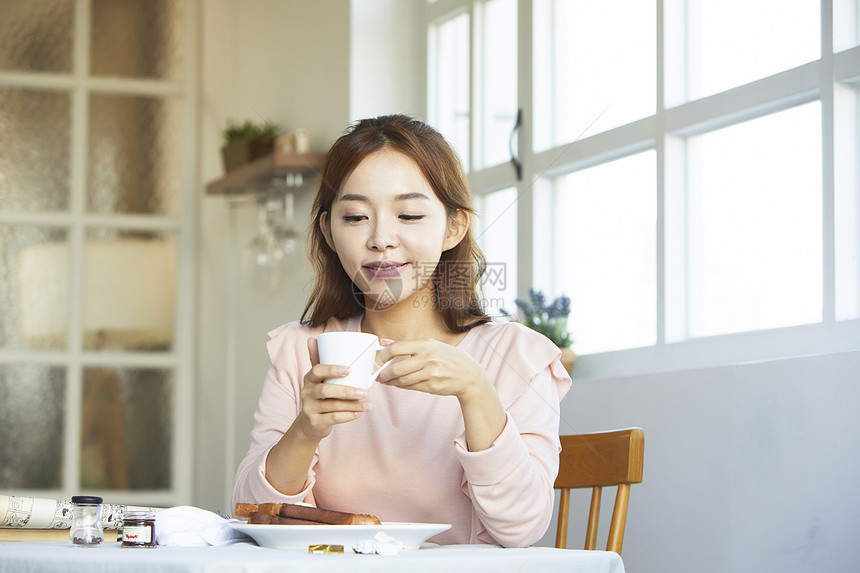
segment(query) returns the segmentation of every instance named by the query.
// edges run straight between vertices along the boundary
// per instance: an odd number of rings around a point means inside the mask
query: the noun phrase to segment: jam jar
[[[155,529],[155,514],[151,511],[127,511],[123,514],[122,529],[122,548],[129,547],[152,548],[156,548]]]

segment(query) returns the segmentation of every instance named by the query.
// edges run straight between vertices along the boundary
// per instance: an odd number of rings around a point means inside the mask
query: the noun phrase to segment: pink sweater
[[[328,509],[376,515],[382,521],[453,524],[451,529],[429,540],[441,544],[488,543],[511,547],[527,546],[539,540],[548,528],[553,509],[553,485],[558,469],[559,403],[572,382],[558,359],[561,352],[545,337],[517,323],[491,323],[472,328],[457,346],[481,364],[495,386],[507,415],[506,427],[491,447],[483,451],[469,452],[465,446],[464,426],[457,399],[373,384],[368,399],[374,407],[357,420],[336,426],[317,448],[303,491],[289,497],[278,492],[265,479],[265,461],[268,453],[300,412],[300,390],[304,375],[311,367],[306,338],[323,332],[322,328],[311,329],[294,321],[269,333],[268,351],[272,361],[254,419],[250,449],[238,468],[232,502],[305,502]],[[325,330],[359,331],[360,317],[344,321],[330,320]]]

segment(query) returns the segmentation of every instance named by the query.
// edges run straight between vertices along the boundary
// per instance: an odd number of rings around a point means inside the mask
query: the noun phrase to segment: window
[[[838,52],[860,44],[860,2],[857,0],[833,0],[833,31],[834,49]]]
[[[835,188],[834,209],[834,259],[836,299],[835,320],[860,318],[860,191],[860,166],[857,161],[860,151],[860,84],[856,82],[837,85],[834,94],[834,184]]]
[[[516,187],[510,187],[505,189],[484,194],[480,196],[476,206],[479,216],[474,222],[478,242],[487,260],[487,269],[481,281],[485,311],[494,316],[501,315],[502,311],[513,312],[515,308],[514,301],[517,297],[517,236]]]
[[[688,100],[710,95],[784,71],[818,59],[820,55],[820,9],[818,0],[794,0],[789,7],[779,0],[757,0],[753,2],[738,0],[711,2],[704,0],[686,0],[686,2],[667,1],[666,5],[669,17],[678,22],[682,13],[686,14],[686,25],[667,30],[667,34],[675,34],[686,39],[687,75]]]
[[[688,255],[687,266],[689,311],[687,336],[702,336],[819,322],[822,317],[821,137],[820,106],[815,102],[688,139]]]
[[[431,91],[436,96],[429,100],[432,115],[436,118],[436,126],[447,138],[456,149],[465,165],[468,166],[470,161],[470,139],[469,132],[471,128],[469,99],[470,95],[469,82],[470,67],[468,57],[462,57],[469,52],[470,32],[470,19],[468,13],[460,13],[433,27],[430,36],[429,82]]]
[[[517,43],[516,0],[491,0],[479,5],[480,41],[479,74],[481,79],[476,82],[481,136],[476,139],[476,147],[480,148],[477,165],[483,167],[506,163],[510,158],[509,141],[516,122],[517,110]]]
[[[509,35],[517,50],[517,100],[501,99],[508,108],[519,107],[523,120],[511,145],[521,176],[510,164],[478,159],[468,163],[473,192],[482,197],[511,188],[512,211],[517,235],[517,291],[522,298],[531,287],[572,297],[570,327],[574,335],[579,377],[598,377],[855,349],[860,338],[860,233],[857,153],[860,146],[860,38],[857,0],[795,2],[789,8],[774,0],[719,3],[687,0],[585,2],[574,0],[520,0],[515,4],[517,33]],[[502,49],[487,53],[483,41],[488,3],[481,0],[453,0],[425,4],[427,33],[432,40],[451,18],[471,18],[453,60],[474,62],[463,81],[476,94],[460,114],[474,119],[501,112],[485,109],[483,69],[510,56]],[[480,151],[497,144],[502,135],[487,133],[478,120],[462,131],[449,130],[439,103],[448,96],[428,82],[428,119],[461,146]],[[430,71],[442,65],[430,49]]]
[[[0,176],[0,436],[0,489],[18,492],[37,490],[66,498],[83,490],[121,491],[125,503],[177,505],[188,500],[190,429],[178,413],[190,411],[191,370],[190,317],[188,311],[192,282],[183,269],[191,269],[192,231],[194,105],[192,0],[121,1],[115,0],[6,0],[0,22]]]
[[[571,333],[577,345],[577,352],[584,354],[650,345],[656,342],[656,164],[653,150],[561,176],[555,180],[554,216],[549,227],[554,230],[551,241],[556,245],[553,283],[556,291],[576,294],[571,301]]]
[[[656,103],[656,15],[650,2],[572,2],[564,0],[542,0],[534,3],[534,136],[535,150],[543,150],[580,139],[654,114]]]

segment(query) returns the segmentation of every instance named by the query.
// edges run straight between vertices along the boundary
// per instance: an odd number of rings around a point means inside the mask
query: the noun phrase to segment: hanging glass
[[[288,275],[295,270],[295,261],[293,255],[299,252],[302,238],[293,223],[293,195],[289,193],[284,196],[269,196],[261,198],[258,204],[258,233],[245,247],[243,255],[245,264],[249,269],[252,282],[256,287],[276,290]]]

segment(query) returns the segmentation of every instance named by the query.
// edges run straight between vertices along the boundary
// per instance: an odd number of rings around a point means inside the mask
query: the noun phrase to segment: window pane
[[[835,198],[834,218],[835,236],[835,287],[836,291],[835,316],[837,320],[860,318],[860,262],[857,257],[860,252],[860,173],[857,159],[860,154],[860,89],[846,85],[837,85],[834,92],[835,114],[834,128],[835,132],[834,150]]]
[[[649,151],[561,177],[557,181],[555,209],[555,260],[558,291],[571,297],[570,325],[576,353],[585,354],[650,345],[656,343],[656,153]]]
[[[91,70],[93,75],[129,76],[168,79],[177,79],[181,74],[182,54],[180,42],[180,32],[183,24],[182,15],[183,2],[179,0],[94,0],[92,6],[92,17]]]
[[[692,337],[810,323],[820,320],[822,315],[821,168],[820,105],[816,102],[690,139],[689,144],[690,170],[688,279],[689,287],[688,329]]]
[[[860,44],[860,0],[833,0],[833,21],[834,51],[842,51],[854,46]]]
[[[0,226],[0,347],[11,349],[60,349],[66,347],[69,303],[69,278],[68,274],[69,254],[65,229],[21,225],[17,226]]]
[[[172,214],[177,213],[179,165],[179,146],[181,119],[178,100],[106,95],[92,95],[90,99],[90,125],[88,155],[88,207],[90,211],[153,214]]]
[[[517,5],[515,0],[490,0],[483,5],[482,15],[481,100],[480,106],[482,117],[481,137],[482,167],[500,164],[509,161],[511,156],[509,145],[511,133],[516,123],[517,107]]]
[[[84,299],[83,303],[84,323],[84,348],[91,350],[111,350],[166,351],[172,347],[175,317],[175,275],[176,247],[173,237],[154,234],[149,237],[141,237],[139,233],[132,236],[106,229],[89,231],[84,254]]]
[[[431,29],[429,97],[431,122],[458,152],[466,170],[470,170],[470,155],[469,151],[470,139],[469,95],[470,53],[469,49],[470,35],[469,31],[470,21],[468,14],[462,14]]]
[[[72,0],[0,0],[0,69],[45,72],[71,72],[74,4]]]
[[[510,312],[515,312],[514,300],[517,295],[517,191],[515,187],[481,195],[479,202],[479,216],[475,221],[476,235],[487,260],[487,269],[481,283],[486,311],[492,315],[499,315],[502,308]]]
[[[21,365],[0,365],[0,461],[0,490],[21,489],[56,489],[62,487],[63,429],[65,394],[64,370],[57,367],[27,364]]]
[[[48,211],[68,209],[69,201],[70,154],[70,98],[69,93],[26,89],[0,87],[0,175],[0,210],[17,211]]]
[[[653,3],[639,0],[616,0],[605,2],[593,2],[558,0],[540,0],[535,3],[534,78],[535,122],[534,148],[540,150],[588,136],[654,114],[656,106],[656,14]]]
[[[788,8],[783,0],[726,0],[718,2],[703,0],[688,0],[687,14],[688,30],[687,71],[691,99],[706,96],[818,59],[820,54],[820,8],[818,0],[794,0]]]
[[[81,486],[86,489],[108,489],[130,490],[168,489],[171,484],[172,401],[173,377],[170,371],[147,369],[88,368],[84,372],[83,406],[81,436]]]

